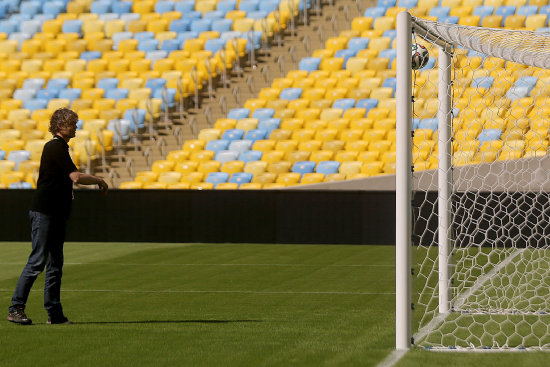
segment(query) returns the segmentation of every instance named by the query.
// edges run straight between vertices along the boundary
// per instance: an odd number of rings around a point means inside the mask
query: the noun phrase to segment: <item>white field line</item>
[[[276,263],[272,264],[266,263],[249,264],[237,263],[167,263],[113,263],[105,262],[101,263],[95,262],[65,262],[65,265],[102,265],[125,266],[190,266],[188,267],[197,266],[224,266],[228,267],[233,266],[263,266],[286,267],[385,267],[392,268],[396,265],[363,264],[344,264],[340,265],[336,264],[282,264]],[[0,265],[24,265],[27,263],[19,262],[0,262]]]
[[[328,291],[259,291],[237,290],[141,290],[119,289],[62,289],[62,292],[102,293],[165,293],[169,294],[186,293],[213,293],[236,294],[271,294],[275,295],[280,294],[299,295],[303,294],[312,295],[358,295],[362,296],[383,295],[387,295],[394,296],[395,292],[350,292]],[[14,291],[11,289],[0,289],[0,292],[9,292]],[[42,290],[32,290],[32,292],[42,292]]]
[[[391,367],[393,366],[406,354],[407,350],[394,350],[382,361],[375,367]]]
[[[456,298],[458,300],[454,305],[453,309],[460,309],[469,297],[480,289],[482,285],[486,282],[498,272],[510,263],[517,256],[522,253],[526,249],[516,249],[510,256],[500,263],[490,271],[477,279],[471,288],[462,295],[459,294]],[[445,314],[440,314],[432,319],[427,325],[420,329],[418,331],[414,336],[415,343],[419,343],[428,335],[441,325],[450,313]]]

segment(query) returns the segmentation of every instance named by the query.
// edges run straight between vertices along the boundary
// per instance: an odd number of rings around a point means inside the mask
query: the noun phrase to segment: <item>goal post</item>
[[[493,29],[440,23],[412,17],[408,12],[397,15],[396,159],[396,349],[408,349],[413,345],[430,349],[474,349],[478,350],[501,349],[550,349],[550,156],[549,152],[550,107],[545,105],[550,96],[550,34],[536,31]],[[430,62],[422,70],[411,70],[411,43],[421,43],[429,50]]]

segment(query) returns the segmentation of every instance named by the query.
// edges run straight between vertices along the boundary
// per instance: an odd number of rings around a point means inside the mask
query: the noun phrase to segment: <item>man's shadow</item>
[[[263,320],[218,320],[214,319],[204,320],[196,319],[198,320],[146,320],[124,321],[97,321],[77,322],[73,322],[73,324],[78,325],[83,325],[106,324],[179,324],[194,323],[213,324],[236,323],[256,323],[263,322]]]

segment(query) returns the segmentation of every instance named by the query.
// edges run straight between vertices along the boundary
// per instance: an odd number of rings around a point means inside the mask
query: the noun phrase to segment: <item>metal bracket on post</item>
[[[255,46],[254,32],[253,31],[249,31],[248,33],[247,31],[247,37],[248,41],[251,46],[251,48],[249,56],[250,57],[249,61],[252,69],[256,69],[257,68],[255,56],[256,49]],[[264,35],[267,31],[268,30],[264,30]]]
[[[181,76],[177,79],[176,85],[180,98],[179,108],[180,120],[184,122],[185,114],[185,95],[184,97],[185,92],[183,84],[183,80]]]
[[[169,108],[168,91],[166,87],[164,86],[161,91],[162,103],[163,101],[164,107],[163,122],[164,122],[168,130],[170,130]]]
[[[157,142],[157,146],[159,149],[163,160],[166,159],[167,154],[166,150],[167,146],[167,144],[164,138],[162,137],[160,137]]]
[[[205,116],[208,126],[211,127],[213,126],[212,109],[210,105],[204,109],[204,112]]]
[[[198,131],[197,120],[195,116],[194,116],[189,120],[189,124],[191,132],[194,138],[196,139],[198,135]]]
[[[233,87],[232,93],[234,97],[236,104],[240,106],[241,104],[241,96],[240,87],[237,85]]]
[[[308,35],[304,35],[304,36],[302,39],[302,43],[306,52],[306,54],[309,58],[311,55],[311,43],[310,39]]]
[[[290,46],[288,51],[292,60],[294,69],[298,69],[298,60],[295,46]],[[283,76],[285,75],[283,72]]]
[[[279,69],[279,70],[282,76],[284,76],[286,75],[285,68],[285,64],[283,55],[281,55],[277,58],[277,62]]]
[[[183,131],[181,127],[179,126],[177,126],[173,131],[173,135],[175,136],[178,146],[180,146],[181,147],[183,143]]]
[[[125,156],[125,165],[129,175],[132,177],[132,180],[135,179],[135,168],[133,158],[128,156]]]
[[[319,40],[322,44],[325,44],[326,39],[325,38],[325,34],[323,28],[324,27],[318,26],[317,29],[316,33],[317,33]]]
[[[199,83],[198,77],[198,73],[196,67],[194,66],[191,70],[190,74],[193,80],[194,86],[194,106],[196,109],[200,108],[199,93],[199,87],[198,83]]]
[[[209,101],[211,102],[214,100],[213,91],[212,68],[212,64],[209,59],[205,59],[204,62],[206,68],[208,72],[208,91]]]
[[[233,68],[237,76],[242,76],[243,71],[240,64],[240,58],[238,46],[238,41],[235,37],[233,40],[232,38],[232,44],[234,48],[236,57],[236,61],[234,64]]]
[[[332,15],[330,19],[332,31],[334,36],[337,36],[338,32],[338,27],[336,15]]]
[[[346,22],[347,29],[351,29],[351,20],[352,22],[350,6],[347,4],[343,6],[343,11]]]
[[[149,122],[149,138],[150,140],[154,140],[154,133],[155,135],[154,126],[154,120],[152,99],[150,97],[146,102],[146,111],[147,111],[146,115],[149,115],[150,118],[148,122]]]
[[[132,111],[132,122],[134,125],[135,130],[134,139],[134,143],[135,151],[138,151],[140,146],[141,142],[138,137],[139,127],[139,120],[138,111],[135,107]]]
[[[227,104],[226,97],[222,95],[220,98],[218,103],[222,114],[223,115],[226,117],[227,117]]]
[[[254,77],[251,75],[249,75],[246,80],[246,83],[248,87],[250,93],[253,94],[255,93],[254,82]]]
[[[309,12],[308,4],[308,0],[302,0],[303,8],[304,8],[303,13],[303,23],[306,27],[308,24],[308,10]]]
[[[261,73],[266,84],[271,84],[271,78],[270,69],[269,65],[263,65],[261,69]]]
[[[219,53],[219,55],[222,61],[222,87],[224,88],[227,86],[228,82],[228,78],[226,64],[226,53],[224,49],[222,49],[218,51]]]
[[[277,10],[276,9],[273,13],[278,26],[277,37],[277,43],[278,47],[282,47],[282,32],[283,32],[281,24],[281,19],[280,12]]]

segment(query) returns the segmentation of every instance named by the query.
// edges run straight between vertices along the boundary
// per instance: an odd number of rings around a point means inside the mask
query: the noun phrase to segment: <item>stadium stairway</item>
[[[374,5],[376,0],[328,0],[323,2],[319,13],[313,8],[309,10],[306,25],[301,15],[293,33],[290,26],[279,35],[274,35],[270,47],[262,47],[255,55],[255,63],[252,67],[249,59],[241,60],[240,71],[232,70],[228,75],[228,81],[223,85],[220,75],[210,96],[206,85],[202,90],[196,106],[195,96],[190,96],[185,100],[183,115],[180,104],[170,110],[166,119],[162,112],[153,133],[147,129],[134,137],[140,140],[139,145],[132,142],[115,148],[105,161],[95,166],[95,173],[109,178],[113,187],[118,187],[119,182],[132,181],[137,172],[150,170],[153,163],[157,160],[165,159],[168,152],[180,149],[186,140],[195,139],[201,129],[212,127],[216,120],[227,116],[227,112],[233,108],[242,107],[247,99],[256,98],[262,88],[269,87],[275,78],[284,77],[288,71],[298,69],[298,62],[304,57],[310,56],[313,50],[323,48],[327,38],[337,36],[340,31],[351,28],[351,21],[362,14],[366,8]]]

